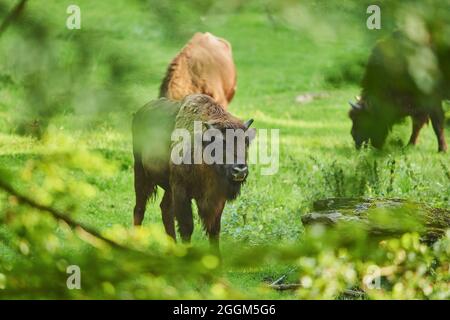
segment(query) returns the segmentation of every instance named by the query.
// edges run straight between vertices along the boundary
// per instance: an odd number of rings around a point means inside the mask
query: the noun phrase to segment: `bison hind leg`
[[[412,133],[409,141],[409,145],[416,145],[420,131],[425,124],[427,123],[428,119],[428,115],[426,114],[419,114],[421,115],[416,115],[412,116]]]
[[[134,209],[134,225],[136,226],[141,225],[144,218],[146,207],[148,200],[152,195],[156,195],[156,190],[157,190],[155,182],[147,175],[143,167],[141,160],[137,157],[135,157],[134,170],[134,181],[135,193],[136,201]]]
[[[174,212],[172,208],[172,193],[168,190],[166,190],[163,197],[161,202],[160,205],[162,216],[162,218],[166,233],[175,240],[176,240],[176,236],[174,222]]]
[[[444,111],[441,106],[434,108],[434,110],[430,114],[430,116],[433,128],[437,138],[438,144],[438,151],[441,152],[446,152],[447,150],[447,144],[445,138],[444,132],[445,122],[445,116]]]

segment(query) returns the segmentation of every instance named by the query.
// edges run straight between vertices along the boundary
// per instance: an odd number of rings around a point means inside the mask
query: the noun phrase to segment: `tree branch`
[[[301,284],[297,283],[291,283],[289,284],[272,284],[268,286],[271,288],[280,291],[291,290],[295,290],[299,288],[301,288]]]
[[[104,242],[117,249],[125,250],[130,251],[141,254],[145,254],[144,252],[129,248],[109,239],[104,237],[97,231],[88,226],[82,224],[76,221],[69,217],[69,214],[48,206],[40,204],[29,198],[21,194],[15,190],[11,186],[0,179],[0,189],[13,196],[21,203],[29,206],[40,211],[44,211],[50,213],[55,219],[64,221],[66,223],[73,229],[80,229],[94,237]]]
[[[286,284],[273,284],[269,285],[270,288],[276,290],[281,291],[292,290],[296,290],[302,287],[303,286],[299,283],[290,283]],[[350,296],[356,298],[362,298],[366,295],[364,291],[348,289],[345,289],[342,293],[345,295]]]
[[[24,8],[26,3],[29,0],[21,0],[11,11],[3,21],[1,25],[0,26],[0,37],[8,27],[13,22],[19,17],[22,12]]]

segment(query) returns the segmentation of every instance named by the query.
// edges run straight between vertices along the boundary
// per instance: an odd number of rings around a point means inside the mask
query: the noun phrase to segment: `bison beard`
[[[433,47],[437,60],[437,73],[433,79],[434,86],[426,91],[411,73],[411,64],[410,55],[412,55],[411,48],[417,48],[417,45],[401,33],[396,33],[375,45],[368,62],[362,82],[362,94],[356,103],[350,102],[351,108],[349,115],[353,123],[352,134],[357,149],[369,141],[375,148],[381,148],[393,126],[407,116],[411,116],[413,121],[412,133],[409,142],[412,146],[416,144],[420,130],[430,119],[438,141],[439,151],[443,152],[447,150],[447,146],[444,134],[444,112],[442,106],[442,100],[450,98],[450,90],[449,83],[444,79],[450,79],[450,70],[446,64],[450,58],[450,48],[441,48],[437,51]]]
[[[194,226],[193,221],[191,202],[193,198],[197,205],[200,218],[212,244],[218,245],[221,217],[226,201],[235,199],[240,193],[241,187],[245,180],[239,181],[232,180],[232,172],[238,164],[173,164],[170,158],[172,143],[170,138],[173,129],[188,129],[192,133],[194,121],[213,124],[214,128],[221,130],[230,129],[255,130],[248,129],[249,123],[244,123],[226,111],[209,96],[198,94],[188,96],[180,103],[168,100],[163,98],[150,103],[139,110],[133,118],[133,142],[136,203],[134,211],[134,225],[141,225],[145,211],[146,203],[150,196],[155,193],[157,185],[163,188],[165,192],[160,205],[162,214],[162,218],[167,234],[176,240],[175,225],[176,219],[182,241],[186,242],[190,241]]]

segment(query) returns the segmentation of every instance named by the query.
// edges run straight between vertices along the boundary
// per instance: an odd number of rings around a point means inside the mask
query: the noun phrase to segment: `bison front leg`
[[[199,210],[199,214],[202,220],[205,229],[208,236],[211,247],[219,252],[219,240],[221,225],[221,218],[225,203],[225,200],[222,200],[211,202],[205,199],[206,200],[197,201],[197,205]]]
[[[437,137],[438,143],[438,151],[441,152],[446,152],[447,150],[447,146],[444,133],[444,129],[445,115],[443,110],[442,107],[439,107],[434,110],[430,115],[431,120],[434,131]]]
[[[178,188],[174,187],[176,188],[172,188],[172,206],[174,214],[178,223],[178,228],[181,238],[184,243],[190,242],[194,227],[193,222],[191,200],[184,189]]]
[[[209,238],[210,245],[215,251],[219,253],[220,251],[219,239],[220,235],[221,223],[221,212],[220,215],[215,218],[214,221],[211,226],[207,229],[207,233]]]

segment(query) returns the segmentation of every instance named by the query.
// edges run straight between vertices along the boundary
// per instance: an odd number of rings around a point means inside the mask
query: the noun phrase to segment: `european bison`
[[[394,124],[411,115],[413,121],[412,134],[408,143],[415,146],[420,131],[424,124],[430,119],[438,141],[439,151],[445,152],[447,148],[444,133],[444,112],[442,106],[442,101],[450,97],[450,87],[448,81],[450,74],[447,63],[450,59],[450,50],[438,50],[428,42],[422,43],[416,43],[399,31],[375,45],[368,62],[362,82],[362,91],[361,96],[356,103],[350,102],[351,108],[349,115],[353,123],[351,133],[357,148],[370,141],[374,147],[381,148]]]
[[[221,105],[226,108],[234,96],[236,85],[236,71],[232,56],[232,51],[230,43],[223,39],[216,37],[210,33],[196,33],[177,56],[173,59],[168,68],[160,88],[160,97],[166,97],[170,99],[180,101],[187,95],[197,93],[207,94],[212,97]]]
[[[156,187],[160,186],[165,191],[161,204],[162,218],[167,234],[176,239],[174,221],[177,220],[179,232],[183,242],[189,242],[193,231],[193,222],[191,200],[195,199],[201,220],[212,244],[218,243],[221,217],[226,201],[235,199],[240,193],[241,187],[247,178],[248,172],[246,161],[248,145],[255,134],[255,129],[248,129],[253,120],[244,123],[230,114],[209,96],[200,94],[186,96],[181,102],[175,102],[164,98],[151,102],[140,109],[133,118],[133,143],[136,204],[134,210],[134,225],[141,225],[144,216],[146,204],[150,196],[156,192]],[[215,139],[222,139],[226,144],[230,128],[233,134],[239,132],[244,136],[243,143],[232,150],[231,161],[210,163],[191,164],[193,153],[188,153],[188,161],[180,164],[174,163],[172,153],[177,143],[172,141],[171,135],[175,133],[174,129],[184,129],[192,133],[195,122],[200,125],[200,133],[209,129],[217,129],[212,131],[222,135]],[[205,150],[215,140],[211,138],[208,142],[201,142],[200,149]],[[229,150],[224,147],[223,158]],[[234,135],[231,142],[235,142],[236,137]],[[245,155],[239,159],[239,154]]]

